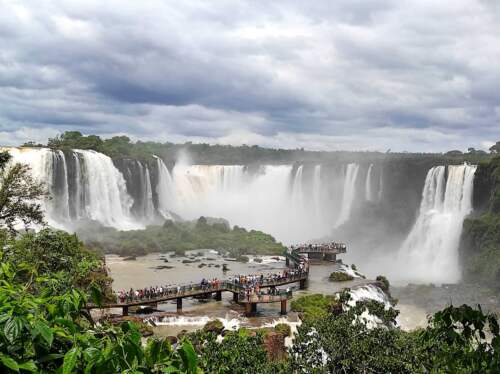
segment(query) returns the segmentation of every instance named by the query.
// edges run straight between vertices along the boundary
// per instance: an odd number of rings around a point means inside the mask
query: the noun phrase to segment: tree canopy
[[[30,168],[26,165],[18,163],[14,164],[10,163],[11,157],[8,152],[0,152],[0,227],[5,227],[12,232],[16,232],[16,225],[21,222],[26,226],[33,224],[44,224],[44,219],[43,212],[40,200],[47,197],[47,193],[44,185],[33,178],[30,172]]]

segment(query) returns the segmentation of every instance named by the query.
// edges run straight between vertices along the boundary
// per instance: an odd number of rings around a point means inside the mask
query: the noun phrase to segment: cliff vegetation
[[[474,186],[474,205],[479,212],[478,214],[465,220],[461,244],[461,254],[465,280],[470,281],[484,283],[494,287],[500,287],[500,155],[488,161],[480,163],[475,175]]]

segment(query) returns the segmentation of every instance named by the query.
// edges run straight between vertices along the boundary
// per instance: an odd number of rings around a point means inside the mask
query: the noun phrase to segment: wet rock
[[[204,331],[209,332],[215,333],[217,335],[221,334],[224,329],[224,325],[223,324],[220,320],[216,319],[217,320],[214,320],[207,322],[203,328]]]
[[[174,336],[167,336],[165,339],[170,342],[170,344],[174,345],[175,344],[178,342],[178,338]]]
[[[272,361],[278,361],[284,359],[286,356],[285,340],[285,336],[281,333],[275,332],[270,332],[265,336],[263,345],[267,353],[268,359]]]

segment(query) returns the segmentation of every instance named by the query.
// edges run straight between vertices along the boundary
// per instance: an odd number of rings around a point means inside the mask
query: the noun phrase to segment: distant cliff
[[[500,155],[488,161],[483,162],[478,165],[474,182],[474,199],[475,215],[465,220],[460,249],[465,280],[489,284],[496,287],[500,287]]]

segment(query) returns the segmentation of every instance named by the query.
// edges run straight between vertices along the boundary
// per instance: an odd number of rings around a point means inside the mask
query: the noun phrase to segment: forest
[[[178,221],[166,220],[163,225],[149,226],[142,230],[119,231],[114,229],[100,226],[77,230],[80,237],[92,248],[103,253],[112,253],[124,256],[137,256],[151,253],[174,252],[178,255],[184,255],[186,250],[205,249],[211,249],[231,251],[239,255],[254,254],[260,254],[281,255],[285,249],[281,243],[277,243],[273,237],[260,231],[250,230],[236,226],[231,228],[225,220],[208,220],[204,216],[195,221]]]
[[[104,139],[96,135],[84,135],[77,131],[66,131],[60,135],[49,139],[47,144],[38,144],[31,141],[21,145],[31,147],[47,147],[60,150],[81,149],[94,150],[105,154],[114,159],[127,158],[142,160],[151,160],[154,155],[161,157],[168,164],[174,163],[181,157],[187,156],[191,162],[198,164],[236,164],[243,165],[263,163],[317,162],[328,162],[334,160],[352,160],[353,156],[362,160],[366,158],[373,162],[388,158],[400,159],[425,158],[438,159],[446,163],[456,164],[466,161],[474,163],[490,158],[491,154],[484,151],[471,148],[464,152],[459,150],[451,150],[445,153],[392,153],[388,150],[384,152],[320,151],[310,151],[302,149],[275,149],[262,147],[255,145],[244,145],[238,146],[187,142],[183,144],[138,141],[134,142],[127,136],[116,136]],[[496,148],[492,147],[491,153],[496,152]]]

